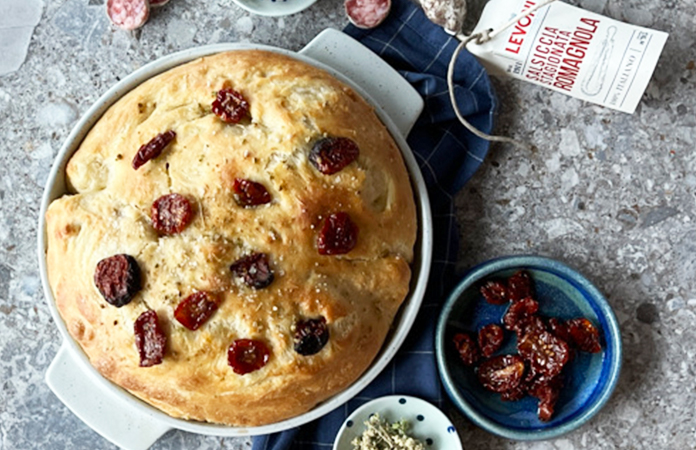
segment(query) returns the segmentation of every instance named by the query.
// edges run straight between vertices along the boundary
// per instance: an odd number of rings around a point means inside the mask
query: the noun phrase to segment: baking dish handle
[[[406,137],[415,123],[423,109],[424,102],[420,95],[400,74],[377,55],[353,38],[335,29],[325,29],[302,49],[299,53],[326,65],[335,70],[334,74],[346,76],[358,86],[365,90],[367,94],[386,115],[391,119],[398,130]]]
[[[170,428],[159,423],[145,411],[141,411],[126,404],[112,392],[99,386],[81,367],[64,343],[52,362],[46,374],[46,381],[49,387],[56,395],[75,415],[109,441],[126,450],[146,450]]]

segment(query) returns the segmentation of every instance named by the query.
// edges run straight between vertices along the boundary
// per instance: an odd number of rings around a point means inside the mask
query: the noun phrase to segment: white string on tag
[[[455,64],[458,56],[462,50],[472,41],[476,44],[479,45],[489,41],[506,29],[514,25],[522,19],[532,14],[539,9],[557,0],[543,0],[532,7],[522,12],[513,18],[508,22],[496,30],[491,28],[468,36],[461,34],[455,36],[461,41],[455,50],[452,56],[448,67],[447,80],[450,98],[453,108],[458,119],[468,130],[478,137],[490,141],[509,143],[518,147],[525,148],[529,148],[529,145],[520,142],[512,138],[501,136],[493,136],[482,132],[469,123],[463,116],[460,111],[457,104],[454,92],[454,80],[453,82]]]

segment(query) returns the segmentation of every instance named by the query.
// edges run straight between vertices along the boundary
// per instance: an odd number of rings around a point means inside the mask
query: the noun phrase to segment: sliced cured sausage
[[[467,0],[420,0],[421,6],[425,14],[432,22],[445,28],[445,30],[452,34],[459,33],[462,29],[467,11]]]
[[[111,21],[119,27],[128,30],[133,30],[138,28],[145,24],[149,18],[150,4],[147,0],[107,0],[107,13]]]
[[[141,289],[141,276],[139,266],[137,262],[132,256],[125,254],[119,254],[101,260],[97,265],[94,277],[95,284],[101,294],[108,303],[119,308],[129,303],[137,292]]]
[[[134,326],[135,343],[140,357],[140,367],[150,367],[162,363],[164,357],[167,339],[165,333],[160,325],[157,313],[151,309],[142,313],[136,320]]]
[[[295,323],[294,342],[294,350],[299,354],[307,356],[313,355],[319,352],[326,344],[329,338],[329,330],[325,318],[321,315],[319,318],[300,320]]]
[[[352,24],[359,28],[373,28],[379,25],[389,14],[391,6],[391,0],[345,0],[344,6],[347,15]]]
[[[326,175],[330,175],[340,171],[359,157],[359,148],[355,142],[348,138],[342,137],[327,137],[321,139],[314,144],[309,155],[309,161],[317,170]]]
[[[270,285],[274,279],[274,274],[270,266],[268,255],[264,253],[253,253],[235,261],[229,268],[235,276],[241,278],[247,286],[257,289],[262,289]]]
[[[269,203],[271,200],[270,194],[264,185],[247,179],[236,178],[233,185],[234,197],[237,204],[243,207],[251,207]]]
[[[187,198],[177,192],[159,197],[153,204],[151,208],[151,215],[152,225],[160,234],[169,235],[180,233],[188,226],[192,219],[193,215],[193,210],[191,205]]]

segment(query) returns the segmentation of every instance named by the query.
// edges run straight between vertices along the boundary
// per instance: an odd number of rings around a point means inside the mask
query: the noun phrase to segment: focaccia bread
[[[393,319],[408,292],[417,224],[413,193],[399,149],[370,106],[351,89],[320,69],[274,52],[243,50],[206,57],[170,70],[143,83],[114,104],[93,127],[65,168],[68,193],[52,203],[46,213],[48,277],[60,312],[69,330],[101,374],[145,401],[174,417],[239,426],[257,426],[295,417],[348,386],[366,370],[380,350]],[[233,110],[246,101],[249,110]]]

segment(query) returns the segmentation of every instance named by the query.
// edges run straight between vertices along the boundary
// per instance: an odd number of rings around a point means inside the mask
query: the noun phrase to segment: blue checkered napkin
[[[383,24],[372,30],[360,30],[350,25],[345,31],[379,55],[402,74],[425,98],[425,108],[407,139],[415,155],[427,184],[432,207],[434,226],[434,254],[429,284],[421,310],[406,341],[393,360],[375,380],[352,400],[323,417],[304,426],[276,434],[255,437],[252,450],[330,450],[338,430],[349,414],[358,407],[373,398],[393,394],[417,396],[441,406],[442,394],[434,356],[434,329],[443,300],[455,283],[454,268],[457,256],[458,238],[453,207],[453,196],[470,179],[482,162],[488,150],[488,142],[474,136],[459,123],[450,104],[446,76],[449,60],[458,42],[426,18],[421,9],[409,0],[393,0],[392,12]],[[488,134],[492,130],[497,101],[486,72],[470,53],[463,51],[460,55],[455,73],[456,94],[461,112],[475,127]]]

